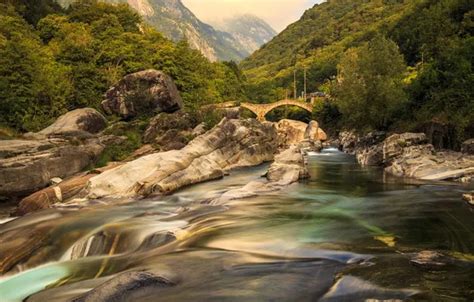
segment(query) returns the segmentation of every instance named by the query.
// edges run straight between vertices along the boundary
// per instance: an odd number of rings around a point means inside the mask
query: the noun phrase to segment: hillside
[[[404,78],[402,82],[387,83],[388,87],[396,84],[401,97],[395,111],[383,122],[384,128],[397,130],[423,131],[437,134],[441,137],[440,147],[450,147],[474,135],[474,75],[472,66],[474,49],[474,40],[472,36],[474,29],[474,2],[467,0],[421,0],[413,1],[391,0],[329,0],[306,11],[301,18],[240,64],[249,81],[248,92],[249,99],[260,102],[267,102],[280,98],[293,89],[293,71],[296,70],[298,95],[303,89],[303,68],[307,69],[309,91],[325,90],[333,95],[335,101],[323,110],[327,113],[332,111],[333,117],[319,117],[341,126],[349,126],[347,122],[350,117],[336,114],[343,106],[339,103],[343,100],[336,93],[342,81],[343,68],[369,68],[365,66],[349,65],[370,52],[375,52],[366,61],[378,59],[379,66],[389,66],[390,62],[384,62],[385,58],[380,58],[376,50],[370,44],[376,37],[386,51],[400,53],[405,72],[395,76]],[[368,90],[365,102],[369,102],[375,93]],[[346,95],[346,100],[350,100],[346,87],[338,92]],[[352,88],[364,89],[372,83],[366,83],[364,87],[359,84]],[[347,106],[348,113],[359,109]],[[363,71],[354,69],[354,76]],[[377,70],[371,70],[373,76],[377,76]],[[352,99],[357,98],[361,93],[353,95]],[[342,120],[336,122],[334,115]]]
[[[325,66],[329,69],[316,80],[322,80],[327,76],[335,73],[335,62],[338,56],[346,49],[363,41],[380,27],[396,21],[405,12],[413,5],[398,1],[393,1],[387,4],[382,1],[348,0],[332,0],[315,6],[305,12],[301,19],[289,26],[271,41],[240,64],[251,77],[263,75],[268,76],[285,75],[285,69],[294,65],[296,61],[302,64],[304,60],[312,61],[306,63],[332,62],[331,67]],[[288,74],[293,72],[288,70]]]
[[[241,15],[215,22],[210,22],[214,27],[220,30],[231,34],[236,41],[241,45],[243,50],[249,54],[254,52],[277,35],[277,32],[266,22],[257,16],[249,14]]]

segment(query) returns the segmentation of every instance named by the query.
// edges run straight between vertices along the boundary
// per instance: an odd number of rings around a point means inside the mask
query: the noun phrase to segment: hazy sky
[[[275,30],[280,31],[290,24],[299,19],[305,10],[322,1],[320,0],[183,0],[183,3],[197,15],[203,21],[217,20],[238,14],[249,13],[259,16],[268,22]]]

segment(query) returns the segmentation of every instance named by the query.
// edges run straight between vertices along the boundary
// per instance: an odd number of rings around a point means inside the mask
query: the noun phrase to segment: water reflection
[[[473,213],[460,199],[460,194],[469,188],[457,185],[408,181],[386,176],[380,169],[359,167],[352,157],[331,149],[311,156],[310,165],[311,179],[276,193],[214,205],[205,202],[228,190],[240,187],[251,181],[259,181],[267,166],[235,171],[227,178],[191,187],[166,198],[139,201],[114,207],[102,206],[77,212],[49,210],[0,225],[0,270],[4,275],[0,281],[0,297],[7,301],[20,301],[29,296],[28,301],[67,301],[102,283],[121,271],[146,270],[177,280],[177,286],[161,290],[157,293],[143,293],[139,301],[156,301],[157,295],[165,301],[365,301],[369,299],[412,299],[464,301],[473,297],[474,279],[474,226]],[[411,265],[409,260],[421,250],[437,250],[449,256],[449,264],[435,271]]]

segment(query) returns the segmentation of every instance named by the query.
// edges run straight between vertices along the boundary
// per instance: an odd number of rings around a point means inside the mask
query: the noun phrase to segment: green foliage
[[[166,72],[174,79],[187,107],[197,109],[203,105],[230,100],[243,100],[244,83],[245,79],[235,63],[211,63],[197,51],[191,49],[185,41],[174,43],[165,38],[161,34],[141,23],[140,17],[125,4],[111,5],[95,0],[81,0],[72,3],[65,12],[44,10],[44,17],[37,22],[35,27],[27,23],[18,12],[24,7],[20,5],[1,4],[0,23],[0,124],[24,131],[36,131],[48,124],[55,118],[66,111],[82,107],[92,107],[100,110],[100,104],[107,89],[121,79],[124,75],[146,69],[153,68]]]
[[[51,53],[43,46],[31,27],[19,15],[0,15],[0,35],[4,38],[0,52],[0,123],[21,130],[35,130],[49,122],[52,116],[58,116],[66,110],[66,101],[71,94],[71,85],[68,75],[68,68],[55,61]]]
[[[141,136],[141,132],[133,131],[129,130],[122,134],[128,138],[124,142],[120,144],[116,144],[109,146],[107,146],[96,162],[96,167],[102,167],[106,166],[109,162],[116,161],[123,161],[142,145]]]
[[[320,126],[324,129],[329,132],[333,132],[341,127],[341,120],[342,116],[338,108],[335,103],[329,100],[325,100],[322,102],[317,102],[314,107],[312,115],[312,119],[313,119],[319,122]]]
[[[377,36],[366,45],[356,49],[349,49],[341,60],[338,69],[338,78],[334,82],[331,92],[341,113],[346,125],[360,129],[386,129],[395,112],[401,108],[406,98],[402,87],[403,74],[406,68],[403,58],[398,51],[397,45],[392,41],[388,40],[381,36]]]
[[[472,35],[474,31],[474,2],[470,0],[417,0],[413,1],[343,0],[331,0],[318,5],[307,11],[301,19],[290,26],[274,39],[240,64],[249,81],[246,92],[251,100],[257,102],[273,101],[280,89],[292,91],[293,71],[296,66],[298,92],[302,91],[304,66],[308,71],[308,91],[325,90],[328,82],[334,83],[334,77],[347,78],[341,86],[335,85],[332,93],[335,101],[315,110],[314,116],[323,124],[331,122],[332,127],[360,127],[359,123],[368,128],[388,128],[394,131],[423,131],[425,125],[432,123],[445,125],[446,129],[454,129],[456,144],[445,147],[458,147],[461,141],[474,136],[474,124],[473,95],[474,83],[472,67],[473,57]],[[391,75],[383,72],[384,59],[380,53],[372,53],[373,57],[367,56],[367,43],[378,36],[382,35],[395,42],[408,67],[400,84],[400,69]],[[381,73],[382,77],[371,78],[370,74],[375,75]],[[368,104],[365,113],[359,108]],[[336,66],[346,66],[345,70],[338,70]],[[391,66],[393,62],[385,58],[386,63]],[[380,64],[373,68],[367,64]],[[401,88],[406,92],[404,98]]]

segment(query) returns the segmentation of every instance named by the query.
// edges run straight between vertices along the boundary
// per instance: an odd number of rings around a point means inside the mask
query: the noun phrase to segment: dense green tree
[[[359,48],[348,50],[338,66],[338,77],[333,86],[331,92],[346,124],[353,127],[375,129],[387,128],[394,113],[401,108],[406,99],[402,84],[403,77],[406,67],[403,58],[399,52],[396,44],[382,36],[378,36],[367,44]]]
[[[49,121],[51,117],[63,113],[66,108],[66,101],[72,91],[68,75],[68,68],[56,62],[50,52],[41,43],[40,39],[36,36],[32,27],[19,16],[5,15],[0,15],[0,35],[3,41],[0,50],[0,123],[24,130],[35,130]]]

